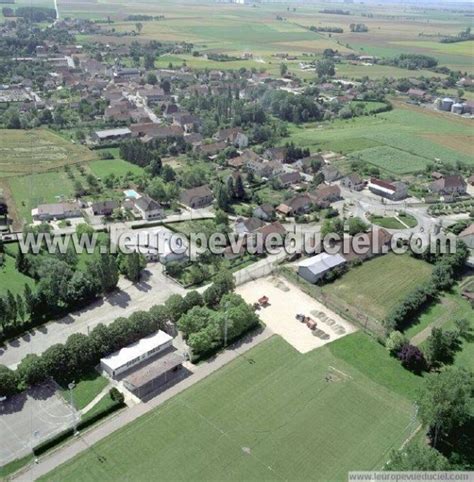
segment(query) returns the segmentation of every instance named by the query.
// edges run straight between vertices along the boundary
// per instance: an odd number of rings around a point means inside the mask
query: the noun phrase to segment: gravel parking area
[[[271,276],[247,283],[240,286],[235,290],[250,304],[254,304],[261,297],[265,295],[269,298],[269,305],[259,308],[258,313],[264,323],[275,333],[281,336],[302,354],[322,346],[357,330],[354,326],[303,292],[299,288],[280,278]],[[316,322],[316,329],[312,330],[304,323],[296,319],[296,314],[303,314]]]

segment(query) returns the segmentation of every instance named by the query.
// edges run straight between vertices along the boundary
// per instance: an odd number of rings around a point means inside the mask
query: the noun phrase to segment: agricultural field
[[[458,161],[474,166],[473,139],[472,128],[469,120],[441,114],[434,111],[397,102],[392,111],[370,116],[364,116],[349,120],[339,120],[329,123],[308,124],[300,126],[290,126],[290,139],[296,144],[314,150],[331,150],[345,154],[350,154],[350,158],[361,158],[378,167],[388,175],[392,174],[403,175],[413,174],[424,169],[426,165],[437,159],[450,163]]]
[[[358,310],[364,312],[380,321],[384,319],[397,304],[410,292],[420,284],[428,280],[431,274],[432,267],[425,262],[406,255],[397,255],[391,253],[365,262],[361,265],[352,269],[334,282],[323,287],[323,291],[334,300],[340,299],[349,305],[355,306]]]
[[[158,4],[144,0],[125,5],[117,0],[89,1],[73,0],[59,6],[62,14],[86,18],[106,19],[109,15],[115,21],[114,28],[121,32],[130,32],[136,28],[134,22],[124,21],[129,14],[164,15],[163,19],[145,22],[139,40],[176,41],[185,40],[194,44],[199,51],[219,52],[238,55],[248,52],[253,54],[255,63],[260,62],[262,66],[269,65],[275,52],[284,52],[298,56],[306,53],[319,55],[328,47],[343,53],[352,52],[357,54],[384,57],[393,57],[403,53],[413,52],[436,57],[440,63],[454,69],[472,71],[472,41],[453,44],[441,44],[438,36],[455,35],[470,25],[469,19],[453,13],[427,8],[422,13],[416,8],[391,6],[391,15],[387,15],[386,7],[382,5],[366,5],[348,4],[344,7],[351,12],[349,16],[320,13],[329,6],[323,2],[289,8],[284,4],[261,4],[254,8],[241,5],[220,4],[217,10],[214,2],[162,1]],[[408,72],[393,67],[379,66],[355,66],[343,64],[337,74],[355,79],[364,75],[375,77],[386,75],[393,77],[408,77]],[[320,27],[325,26],[343,28],[343,33],[328,34],[308,31],[310,26]],[[349,23],[365,23],[370,30],[366,33],[351,33]],[[409,76],[431,75],[430,72],[414,71]],[[220,68],[227,68],[223,61]],[[133,37],[124,40],[131,42]],[[200,61],[195,59],[191,63]]]
[[[18,130],[2,129],[0,133],[0,178],[44,172],[70,164],[86,162],[96,158],[96,154],[83,146],[74,144],[57,134],[47,129]]]
[[[383,466],[391,449],[400,447],[417,426],[411,419],[413,412],[412,398],[420,379],[406,371],[378,344],[363,334],[356,333],[303,356],[279,337],[275,336],[151,412],[113,434],[41,479],[62,482],[76,480],[79,472],[83,481],[127,479],[132,480],[150,480],[157,472],[165,480],[248,480],[314,479],[317,473],[317,480],[346,480],[348,470],[378,469]]]

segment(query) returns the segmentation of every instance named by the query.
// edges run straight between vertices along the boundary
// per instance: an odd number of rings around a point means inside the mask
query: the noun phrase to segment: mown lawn
[[[75,387],[73,390],[73,396],[75,409],[80,410],[87,406],[108,384],[108,380],[94,370],[84,375],[80,380],[76,381]],[[68,387],[62,387],[61,392],[64,398],[70,403],[70,393]]]
[[[405,396],[420,379],[407,372],[396,362],[386,363],[390,358],[385,350],[375,349],[370,339],[365,347],[373,353],[373,364],[379,373],[372,375],[366,356],[358,347],[364,334],[359,334],[352,344],[342,340],[304,355],[300,354],[278,336],[273,337],[212,375],[178,395],[156,409],[121,429],[46,476],[41,480],[62,481],[82,481],[127,480],[153,480],[159,473],[162,480],[347,480],[348,470],[381,469],[391,449],[399,447],[415,427],[409,422],[413,411],[411,401]],[[407,383],[408,389],[387,387],[387,380],[399,380],[399,384]],[[330,374],[332,381],[325,381]]]
[[[359,311],[366,312],[377,319],[382,321],[399,302],[409,293],[420,284],[428,280],[431,274],[432,268],[428,263],[406,255],[397,255],[391,253],[370,260],[357,267],[351,269],[345,274],[334,282],[323,287],[323,291],[327,293],[335,300],[339,298],[347,304],[355,306]]]
[[[395,217],[389,217],[373,215],[369,217],[370,222],[378,226],[388,229],[407,229],[406,226],[410,228],[417,226],[417,221],[412,215],[402,214],[398,216],[399,220]],[[400,222],[401,219],[405,225]]]
[[[143,174],[144,170],[138,166],[121,159],[112,159],[108,160],[99,160],[93,161],[89,163],[89,167],[93,174],[97,177],[103,179],[109,175],[113,174],[117,177],[122,177],[127,175],[130,173],[134,175],[138,175]]]
[[[16,270],[15,265],[15,258],[14,258],[6,254],[3,265],[0,268],[0,295],[5,294],[9,289],[14,294],[23,294],[25,285],[26,284],[30,285],[33,289],[34,283],[34,279],[24,275]]]

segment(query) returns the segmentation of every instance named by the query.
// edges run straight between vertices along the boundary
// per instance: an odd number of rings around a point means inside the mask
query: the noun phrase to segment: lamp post
[[[70,402],[72,407],[73,415],[73,419],[74,423],[73,427],[74,431],[74,436],[77,436],[78,433],[77,428],[77,420],[75,407],[73,394],[73,390],[75,387],[75,382],[73,381],[67,385],[70,393]]]

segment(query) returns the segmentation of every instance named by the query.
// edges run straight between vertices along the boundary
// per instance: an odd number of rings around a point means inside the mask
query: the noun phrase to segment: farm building
[[[164,351],[172,346],[172,337],[164,332],[160,330],[154,334],[141,339],[137,342],[130,345],[100,360],[100,364],[102,369],[114,378],[142,362],[148,359],[152,356]]]
[[[97,142],[104,142],[115,141],[125,139],[131,137],[132,133],[129,128],[125,127],[126,128],[118,128],[95,131],[92,136],[92,139]]]
[[[466,194],[466,183],[463,178],[459,175],[448,175],[431,183],[430,188],[429,186],[430,191],[439,194]]]
[[[346,260],[339,254],[332,255],[327,253],[322,253],[302,261],[298,265],[298,275],[300,276],[310,283],[315,283],[324,277],[328,272],[337,267],[346,264]]]
[[[393,200],[399,200],[403,199],[407,197],[407,185],[402,182],[397,181],[393,182],[386,181],[374,178],[371,178],[368,185],[370,191],[380,196]]]
[[[142,398],[154,392],[168,383],[177,379],[178,375],[181,371],[184,358],[174,351],[169,351],[156,359],[132,372],[123,381],[125,387],[134,394],[140,398]]]
[[[35,209],[31,210],[32,218],[36,221],[40,221],[63,220],[63,219],[81,217],[82,213],[79,207],[76,203],[55,203],[51,204],[44,204],[40,205]]]

